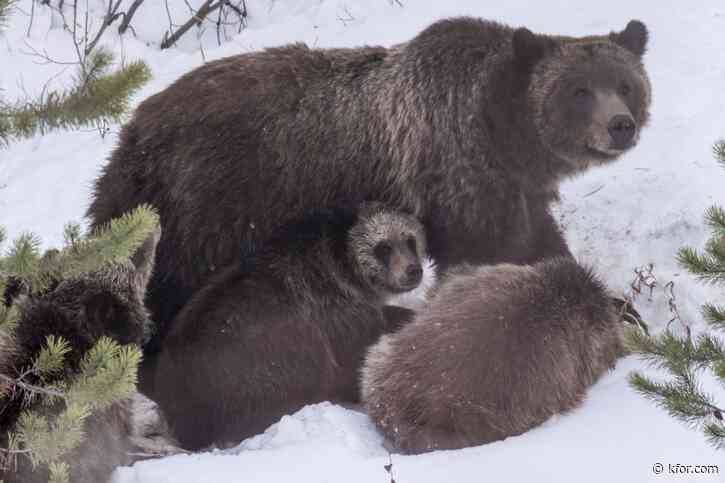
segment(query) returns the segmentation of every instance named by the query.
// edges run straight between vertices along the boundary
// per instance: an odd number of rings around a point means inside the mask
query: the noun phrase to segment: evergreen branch
[[[725,167],[725,138],[716,142],[713,147],[713,154],[718,162]]]
[[[54,462],[49,465],[49,483],[70,483],[70,476],[69,467],[67,463],[63,462],[60,463]]]
[[[714,328],[720,330],[725,330],[725,306],[720,305],[708,304],[704,304],[702,311],[704,319]]]
[[[695,275],[698,279],[706,283],[711,283],[716,284],[721,283],[725,283],[725,266],[718,260],[710,254],[699,255],[692,247],[685,247],[679,250],[677,257],[678,262],[689,271]]]
[[[159,218],[154,209],[145,204],[100,227],[86,240],[78,240],[58,254],[53,270],[61,274],[62,278],[69,278],[88,273],[110,263],[120,263],[130,258],[136,250],[158,226]]]
[[[83,404],[95,409],[104,408],[117,401],[128,398],[136,388],[138,365],[141,359],[141,353],[139,349],[133,346],[121,346],[111,338],[103,337],[86,353],[81,363],[81,374],[72,384],[68,391],[68,398],[79,404]]]
[[[65,361],[65,356],[72,350],[68,342],[61,337],[56,337],[52,335],[47,335],[45,345],[41,350],[35,359],[32,366],[35,373],[41,378],[56,373],[62,369]]]
[[[0,379],[12,386],[16,386],[33,393],[59,398],[65,397],[65,394],[54,390],[39,386],[24,382],[19,378],[13,378],[4,374],[0,373]]]
[[[719,206],[712,206],[706,210],[705,217],[707,225],[713,230],[716,238],[721,237],[725,237],[725,209]]]
[[[118,121],[128,108],[129,97],[150,79],[150,72],[146,64],[140,61],[133,62],[111,74],[102,74],[102,66],[109,63],[110,54],[102,49],[90,55],[90,69],[85,73],[79,74],[76,87],[64,92],[52,92],[43,96],[39,100],[26,102],[0,110],[0,141],[6,144],[13,138],[25,138],[59,129],[67,129],[85,127],[102,118]]]
[[[7,22],[11,12],[17,0],[0,0],[0,32],[7,24]]]
[[[650,379],[638,372],[633,372],[629,377],[629,382],[632,387],[645,398],[651,400],[664,409],[672,416],[683,421],[689,425],[698,426],[707,418],[713,416],[722,418],[723,411],[715,405],[711,398],[700,390],[694,381],[694,377],[691,373],[678,378],[673,382],[660,382]]]
[[[14,241],[12,247],[8,250],[7,254],[0,262],[0,268],[6,277],[15,277],[22,281],[32,283],[37,281],[37,270],[40,260],[40,239],[35,235],[31,233],[23,233]]]
[[[676,375],[683,376],[687,374],[691,365],[699,355],[695,346],[689,338],[676,337],[672,332],[667,331],[656,337],[649,336],[640,331],[627,331],[625,337],[625,346],[629,352],[637,354],[650,365],[662,369],[667,369]],[[695,361],[699,364],[703,361]]]
[[[725,449],[725,426],[722,421],[718,420],[717,422],[710,423],[705,426],[704,430],[708,440],[716,449]]]

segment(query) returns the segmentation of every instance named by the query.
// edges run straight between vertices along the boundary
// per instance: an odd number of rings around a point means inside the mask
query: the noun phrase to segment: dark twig
[[[225,0],[217,0],[216,2],[212,0],[205,1],[191,18],[170,35],[166,35],[160,46],[161,49],[166,49],[172,46],[190,29],[194,26],[200,25],[209,14],[222,6],[225,2]]]
[[[119,34],[124,34],[129,27],[132,19],[138,9],[145,0],[134,0],[133,2],[126,12],[121,13],[123,19],[118,29]]]
[[[87,45],[84,51],[86,56],[93,50],[108,26],[109,26],[122,15],[118,11],[122,0],[116,0],[115,5],[112,0],[108,0],[108,8],[102,24],[93,40]]]

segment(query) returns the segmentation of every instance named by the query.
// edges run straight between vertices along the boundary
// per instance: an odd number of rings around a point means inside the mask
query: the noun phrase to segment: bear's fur
[[[143,102],[122,131],[119,144],[97,183],[88,215],[96,226],[144,202],[158,209],[165,230],[158,251],[158,269],[151,284],[149,306],[162,334],[179,309],[216,269],[234,263],[255,252],[279,228],[318,209],[353,207],[366,200],[379,200],[416,216],[426,226],[431,255],[442,270],[456,263],[532,263],[543,258],[571,254],[548,208],[562,179],[595,165],[613,160],[635,144],[648,116],[650,85],[642,63],[648,33],[642,22],[631,21],[623,32],[580,38],[542,35],[475,18],[455,18],[438,21],[407,42],[390,48],[311,49],[302,43],[229,57],[205,64]]]
[[[361,378],[362,397],[369,415],[398,450],[408,453],[473,446],[520,434],[542,423],[552,416],[576,407],[584,397],[585,391],[623,355],[622,328],[615,306],[610,300],[603,285],[589,269],[581,267],[573,259],[560,257],[529,266],[501,265],[463,268],[444,280],[424,310],[396,333],[384,336],[368,351]]]
[[[409,310],[382,306],[389,295],[415,288],[422,280],[421,259],[427,249],[422,225],[413,217],[368,204],[357,216],[335,212],[311,216],[302,223],[293,224],[244,263],[224,269],[195,295],[179,315],[162,346],[156,369],[154,396],[168,418],[173,432],[185,449],[193,450],[209,446],[231,444],[262,431],[282,416],[293,412],[308,404],[326,400],[359,402],[358,375],[366,349],[382,334],[396,329],[409,318]]]
[[[0,331],[0,373],[10,377],[18,377],[21,371],[29,367],[49,336],[62,336],[73,349],[66,355],[64,369],[46,382],[68,377],[77,373],[82,356],[103,336],[111,337],[121,344],[142,344],[149,316],[143,305],[145,289],[151,273],[158,234],[154,233],[136,253],[131,263],[110,266],[88,275],[62,281],[48,292],[38,296],[6,293],[7,303],[17,303],[20,316],[12,335]],[[176,451],[163,419],[155,405],[139,393],[131,398],[93,414],[84,423],[85,440],[61,458],[69,464],[71,480],[75,483],[101,483],[107,481],[114,469],[144,457]],[[0,380],[0,443],[0,447],[6,447],[7,432],[13,430],[24,405],[25,391],[18,387],[12,389]],[[24,454],[16,458],[17,466],[8,460],[10,467],[0,470],[0,478],[7,483],[47,483],[49,471],[43,467],[33,470],[29,460]],[[52,417],[60,412],[62,403],[46,408],[35,401],[29,409],[43,412]],[[37,384],[37,376],[27,376],[25,382]]]

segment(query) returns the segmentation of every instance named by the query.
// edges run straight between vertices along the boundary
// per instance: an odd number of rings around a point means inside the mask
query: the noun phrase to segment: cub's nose
[[[633,118],[629,115],[624,115],[620,114],[612,117],[608,125],[608,130],[613,142],[612,147],[620,150],[628,148],[636,132],[636,125]]]
[[[406,269],[406,277],[407,285],[413,285],[417,286],[421,281],[423,273],[422,268],[420,264],[410,264]]]

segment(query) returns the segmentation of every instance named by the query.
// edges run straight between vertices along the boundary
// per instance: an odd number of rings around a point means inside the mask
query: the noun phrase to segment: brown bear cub
[[[158,269],[151,283],[149,304],[162,336],[178,311],[218,268],[239,262],[263,246],[279,228],[325,207],[354,207],[364,200],[379,200],[419,218],[429,234],[430,254],[442,271],[455,264],[531,263],[570,252],[548,207],[557,196],[560,181],[591,166],[613,161],[635,146],[648,119],[650,85],[642,61],[648,34],[642,22],[632,21],[621,32],[578,38],[545,35],[475,18],[455,18],[438,21],[407,42],[388,48],[312,49],[301,43],[229,57],[204,64],[142,103],[121,133],[119,144],[95,187],[95,196],[88,213],[95,226],[146,202],[158,210],[165,230],[158,250]]]
[[[603,285],[589,269],[582,267],[570,258],[555,258],[532,266],[498,265],[463,269],[445,279],[423,312],[396,333],[384,336],[369,351],[362,372],[362,397],[369,415],[397,449],[407,454],[479,445],[522,433],[544,422],[553,415],[569,410],[581,403],[587,389],[623,355],[620,318]]]
[[[73,349],[66,356],[63,372],[54,376],[60,379],[76,373],[83,355],[104,335],[122,344],[141,344],[147,331],[148,314],[143,305],[144,292],[151,273],[158,234],[154,234],[137,252],[132,263],[109,266],[92,274],[62,281],[48,293],[38,296],[6,294],[8,304],[16,299],[20,316],[11,336],[0,331],[0,373],[13,378],[29,366],[50,335],[63,337]],[[144,457],[176,452],[164,421],[153,403],[137,393],[133,398],[92,414],[84,423],[84,441],[63,456],[70,468],[70,480],[75,483],[101,483],[107,481],[116,467],[129,464]],[[42,410],[41,403],[35,402],[29,407],[23,404],[28,394],[20,387],[11,388],[0,384],[0,447],[7,446],[7,432],[13,430],[20,414],[23,409]],[[15,464],[8,459],[8,467],[0,469],[0,478],[7,483],[46,483],[49,479],[48,470],[42,466],[34,469],[26,455],[19,455]],[[59,413],[62,407],[55,405],[44,410],[51,416]],[[27,376],[25,382],[36,383],[34,376]],[[45,383],[53,383],[47,377]]]
[[[169,419],[172,431],[185,449],[193,450],[213,445],[233,444],[262,431],[281,417],[309,404],[326,400],[359,402],[358,375],[366,349],[383,333],[395,330],[405,319],[406,311],[384,309],[385,299],[392,294],[411,290],[418,286],[422,277],[421,259],[427,250],[422,226],[415,218],[373,204],[365,204],[358,214],[344,210],[319,213],[289,227],[244,263],[225,269],[194,297],[182,311],[162,346],[156,369],[155,398]]]

